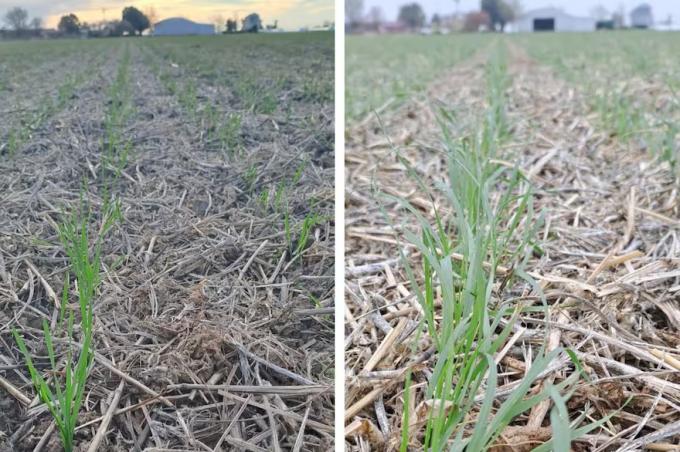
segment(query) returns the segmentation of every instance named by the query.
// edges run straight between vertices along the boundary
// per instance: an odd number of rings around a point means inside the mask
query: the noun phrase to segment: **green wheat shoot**
[[[79,412],[82,405],[86,384],[92,365],[94,356],[93,341],[93,307],[95,295],[100,282],[101,248],[103,238],[120,218],[119,205],[113,201],[105,203],[104,214],[98,230],[94,246],[90,248],[90,235],[89,230],[92,220],[92,215],[89,208],[85,214],[81,198],[81,208],[64,218],[58,229],[59,237],[70,262],[70,271],[75,277],[77,287],[80,324],[77,328],[74,310],[68,309],[70,278],[68,272],[65,278],[62,294],[59,319],[53,332],[47,320],[43,321],[44,340],[51,368],[49,372],[50,378],[45,378],[36,367],[23,338],[15,328],[12,332],[27,365],[33,384],[41,400],[45,403],[55,422],[65,451],[72,452],[74,445],[74,435]],[[61,352],[55,346],[55,338],[66,334],[65,347],[65,364],[57,359]],[[75,336],[79,329],[80,342]]]
[[[305,249],[307,245],[310,235],[312,228],[321,222],[321,217],[314,213],[309,213],[304,219],[301,228],[301,230],[297,245],[295,252],[295,256],[301,254]]]
[[[427,219],[405,199],[391,197],[417,224],[416,229],[403,228],[405,239],[415,247],[421,257],[422,274],[419,278],[404,254],[402,259],[412,286],[424,313],[422,329],[427,332],[437,352],[425,396],[429,406],[426,416],[423,446],[425,450],[479,452],[488,450],[515,419],[543,401],[550,399],[555,403],[551,419],[554,437],[567,440],[553,445],[556,451],[568,450],[571,439],[595,428],[598,422],[573,430],[565,404],[580,376],[576,372],[558,384],[546,386],[537,394],[531,393],[541,375],[564,350],[558,349],[547,352],[541,346],[525,375],[504,399],[498,396],[499,379],[495,358],[504,346],[525,306],[504,301],[504,289],[522,284],[541,294],[540,289],[524,269],[532,251],[536,248],[535,237],[542,220],[534,211],[531,187],[517,168],[509,169],[496,163],[499,145],[509,134],[504,95],[508,81],[502,48],[494,53],[487,68],[488,108],[480,117],[480,121],[462,139],[454,137],[455,119],[445,111],[441,113],[442,146],[448,162],[446,180],[435,181],[434,192],[405,159],[401,159],[409,173],[433,200],[436,194],[446,200],[446,209],[435,209],[433,222]],[[401,450],[408,451],[411,439],[412,414],[407,407],[409,397],[405,397],[402,425]],[[407,374],[405,393],[410,394],[411,377]],[[509,274],[496,274],[500,266],[510,269]],[[566,352],[574,365],[580,367],[573,354]]]

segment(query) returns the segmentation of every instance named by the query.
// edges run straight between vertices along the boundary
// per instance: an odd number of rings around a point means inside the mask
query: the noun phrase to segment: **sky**
[[[0,0],[0,17],[4,16],[5,12],[15,6],[21,6],[29,12],[29,19],[37,16],[42,18],[46,27],[55,28],[61,16],[70,13],[76,14],[81,21],[94,22],[121,18],[122,9],[127,6],[134,6],[146,13],[150,6],[155,10],[159,20],[166,18],[180,16],[199,22],[214,23],[216,18],[220,16],[225,20],[237,16],[241,19],[253,12],[257,12],[265,24],[272,24],[277,19],[280,28],[292,30],[320,25],[325,21],[334,21],[334,0]]]
[[[626,17],[630,11],[639,4],[645,2],[651,4],[655,20],[665,20],[671,13],[676,28],[680,23],[680,0],[519,0],[524,10],[528,10],[551,6],[560,8],[570,14],[580,16],[589,16],[595,6],[601,5],[610,11],[618,10],[621,4],[625,7]],[[387,20],[396,20],[399,8],[402,4],[409,3],[414,0],[364,0],[365,10],[367,11],[373,6],[378,6],[382,9]],[[445,14],[456,12],[456,0],[415,0],[422,5],[429,19],[434,13]],[[460,12],[479,10],[480,0],[460,0],[458,8]]]

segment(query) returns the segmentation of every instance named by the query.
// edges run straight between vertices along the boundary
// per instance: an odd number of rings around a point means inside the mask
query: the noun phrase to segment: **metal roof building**
[[[184,18],[170,18],[161,21],[155,24],[153,34],[155,36],[169,36],[192,35],[211,35],[215,33],[214,26],[211,24],[202,24],[194,22]]]
[[[517,19],[513,25],[514,31],[523,32],[548,31],[569,31],[574,32],[595,31],[596,27],[596,21],[591,18],[572,16],[557,8],[543,8],[527,12]]]

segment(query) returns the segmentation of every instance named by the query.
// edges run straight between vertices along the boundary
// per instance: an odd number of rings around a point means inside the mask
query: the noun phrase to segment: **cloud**
[[[258,12],[266,24],[278,19],[281,28],[296,29],[300,27],[317,25],[326,20],[334,20],[334,0],[328,0],[169,0],[60,0],[56,1],[40,0],[0,0],[0,15],[13,6],[21,6],[28,10],[31,17],[42,17],[48,27],[55,27],[62,15],[73,12],[83,21],[95,22],[105,18],[109,20],[119,18],[123,8],[127,6],[135,6],[142,10],[153,7],[160,19],[177,16],[187,17],[192,20],[211,23],[216,16],[227,17],[237,16],[241,18],[252,12]]]

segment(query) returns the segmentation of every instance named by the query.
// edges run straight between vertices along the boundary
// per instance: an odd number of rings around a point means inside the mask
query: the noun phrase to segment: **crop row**
[[[168,93],[174,96],[187,122],[198,130],[202,148],[225,156],[231,167],[239,169],[243,193],[255,201],[252,205],[264,216],[275,214],[283,232],[282,250],[293,260],[300,259],[311,241],[313,229],[329,224],[331,219],[328,207],[323,200],[308,199],[294,195],[311,163],[308,158],[297,159],[271,169],[268,159],[262,159],[259,153],[252,154],[249,149],[258,133],[244,125],[261,122],[263,117],[271,116],[274,120],[266,121],[267,127],[276,122],[283,122],[289,127],[300,127],[309,132],[314,130],[297,110],[307,108],[317,102],[328,104],[332,98],[326,93],[321,98],[311,87],[321,79],[303,67],[293,68],[287,63],[281,65],[281,74],[273,78],[266,74],[251,74],[250,70],[232,69],[243,62],[230,60],[230,65],[220,63],[208,49],[214,42],[197,40],[202,50],[180,46],[174,39],[147,42],[140,48],[148,65]],[[281,103],[292,84],[303,90],[312,90],[295,102]],[[284,55],[271,54],[274,59],[268,61],[268,72],[276,73],[275,67],[284,59]],[[269,43],[258,52],[271,52],[271,43]],[[247,55],[249,51],[241,49],[238,55]],[[272,170],[279,174],[271,174]]]
[[[564,78],[584,92],[592,110],[597,113],[600,126],[621,142],[635,148],[648,150],[652,156],[667,162],[680,178],[680,98],[676,93],[680,85],[680,73],[677,69],[677,54],[673,56],[673,49],[678,46],[664,34],[653,35],[631,32],[596,35],[584,35],[578,34],[561,36],[559,41],[554,37],[537,40],[525,36],[517,39],[536,60],[550,65]],[[597,40],[600,45],[592,45],[593,38]]]
[[[146,44],[164,61],[175,65],[176,71],[184,76],[194,77],[207,87],[224,90],[231,94],[229,100],[231,108],[267,115],[284,113],[289,114],[297,106],[304,104],[326,104],[332,100],[333,84],[322,49],[316,48],[304,41],[304,45],[296,41],[297,37],[284,37],[284,41],[291,40],[289,47],[270,44],[258,47],[257,43],[246,40],[230,42],[241,38],[230,38],[226,41],[197,39],[194,48],[189,52],[181,42],[173,40],[153,41]],[[226,54],[224,59],[213,58],[217,51]],[[319,38],[322,44],[328,37],[321,35]],[[217,46],[222,44],[226,49]]]
[[[173,67],[179,59],[170,53],[161,53],[155,48],[142,47],[141,49],[153,73],[158,79],[168,93],[175,97],[188,121],[205,133],[200,135],[205,137],[203,145],[210,149],[215,149],[232,159],[242,152],[243,147],[242,132],[242,116],[237,110],[221,111],[214,102],[200,97],[198,90],[198,80],[190,74],[174,74]]]
[[[495,39],[489,35],[459,35],[453,36],[444,35],[428,37],[408,36],[348,37],[346,44],[346,85],[345,100],[347,117],[349,121],[359,120],[373,112],[395,107],[416,95],[427,87],[431,81],[444,75],[445,71],[457,64],[469,58],[476,52],[488,47],[491,41]]]
[[[504,275],[500,291],[531,291],[538,287],[525,269],[529,257],[536,248],[537,234],[541,222],[534,212],[533,189],[517,168],[508,168],[499,164],[499,158],[513,160],[512,147],[504,147],[512,138],[512,128],[507,113],[507,90],[511,82],[507,69],[507,50],[503,44],[493,46],[486,67],[486,106],[471,124],[462,129],[454,117],[442,111],[440,117],[442,150],[447,160],[445,182],[426,181],[403,159],[406,169],[431,199],[442,199],[445,204],[435,210],[434,218],[427,219],[406,199],[391,197],[416,227],[402,228],[405,238],[418,252],[422,268],[416,270],[407,257],[402,255],[412,289],[424,311],[424,323],[414,342],[414,348],[422,335],[427,333],[437,351],[435,364],[429,377],[423,403],[427,404],[425,415],[411,410],[412,392],[423,384],[411,380],[410,370],[404,386],[401,451],[411,450],[424,419],[423,448],[429,450],[487,450],[516,419],[536,406],[551,399],[553,406],[550,418],[556,441],[564,437],[575,438],[600,425],[602,420],[584,426],[570,425],[566,402],[569,394],[578,383],[580,376],[576,372],[556,385],[546,384],[535,390],[539,377],[559,355],[569,355],[569,351],[541,349],[534,355],[531,367],[516,384],[510,397],[499,398],[497,392],[504,379],[497,374],[495,360],[511,333],[523,307],[509,302],[498,305],[493,298],[507,299],[510,294],[497,293],[497,268],[513,268],[512,274]],[[552,440],[535,450],[561,450]],[[538,308],[535,314],[549,313]]]
[[[94,335],[94,302],[101,279],[102,257],[102,247],[106,236],[121,218],[120,200],[113,198],[111,189],[125,164],[130,143],[122,138],[122,129],[131,114],[129,75],[129,50],[126,46],[114,81],[108,89],[101,151],[103,184],[101,196],[103,202],[96,211],[90,201],[90,193],[85,193],[89,184],[83,183],[78,202],[66,209],[57,225],[57,232],[69,264],[64,280],[61,299],[58,305],[59,315],[51,322],[43,320],[42,331],[45,348],[49,361],[51,378],[46,378],[37,368],[23,336],[16,328],[12,330],[14,338],[22,354],[38,396],[51,415],[65,451],[70,452],[74,449],[76,425],[84,399],[87,381],[93,366],[96,343]],[[73,92],[74,84],[70,84],[59,90],[58,106],[62,106]],[[75,309],[71,309],[72,298],[76,298]],[[71,288],[71,274],[75,283]]]
[[[97,51],[97,46],[78,47],[73,43],[62,48],[55,59],[47,58],[50,62],[59,66],[67,65],[66,69],[51,69],[39,77],[35,77],[28,74],[22,74],[22,83],[32,83],[30,91],[22,90],[20,94],[7,96],[7,103],[4,108],[12,108],[5,124],[6,129],[2,133],[3,140],[0,144],[0,155],[14,156],[28,144],[34,135],[46,126],[55,115],[68,107],[70,103],[77,101],[80,92],[86,85],[95,81],[107,59],[107,55]],[[11,62],[5,62],[12,71],[16,69]],[[55,83],[55,79],[62,79]]]
[[[76,71],[67,73],[62,81],[53,88],[53,94],[44,97],[39,101],[33,98],[33,101],[38,103],[36,108],[24,110],[17,108],[4,138],[4,146],[0,146],[0,153],[12,157],[30,140],[34,133],[41,129],[54,115],[66,108],[75,97],[78,88],[88,81],[94,78],[103,59],[100,55],[92,64],[80,68]],[[54,79],[51,83],[54,85]]]

